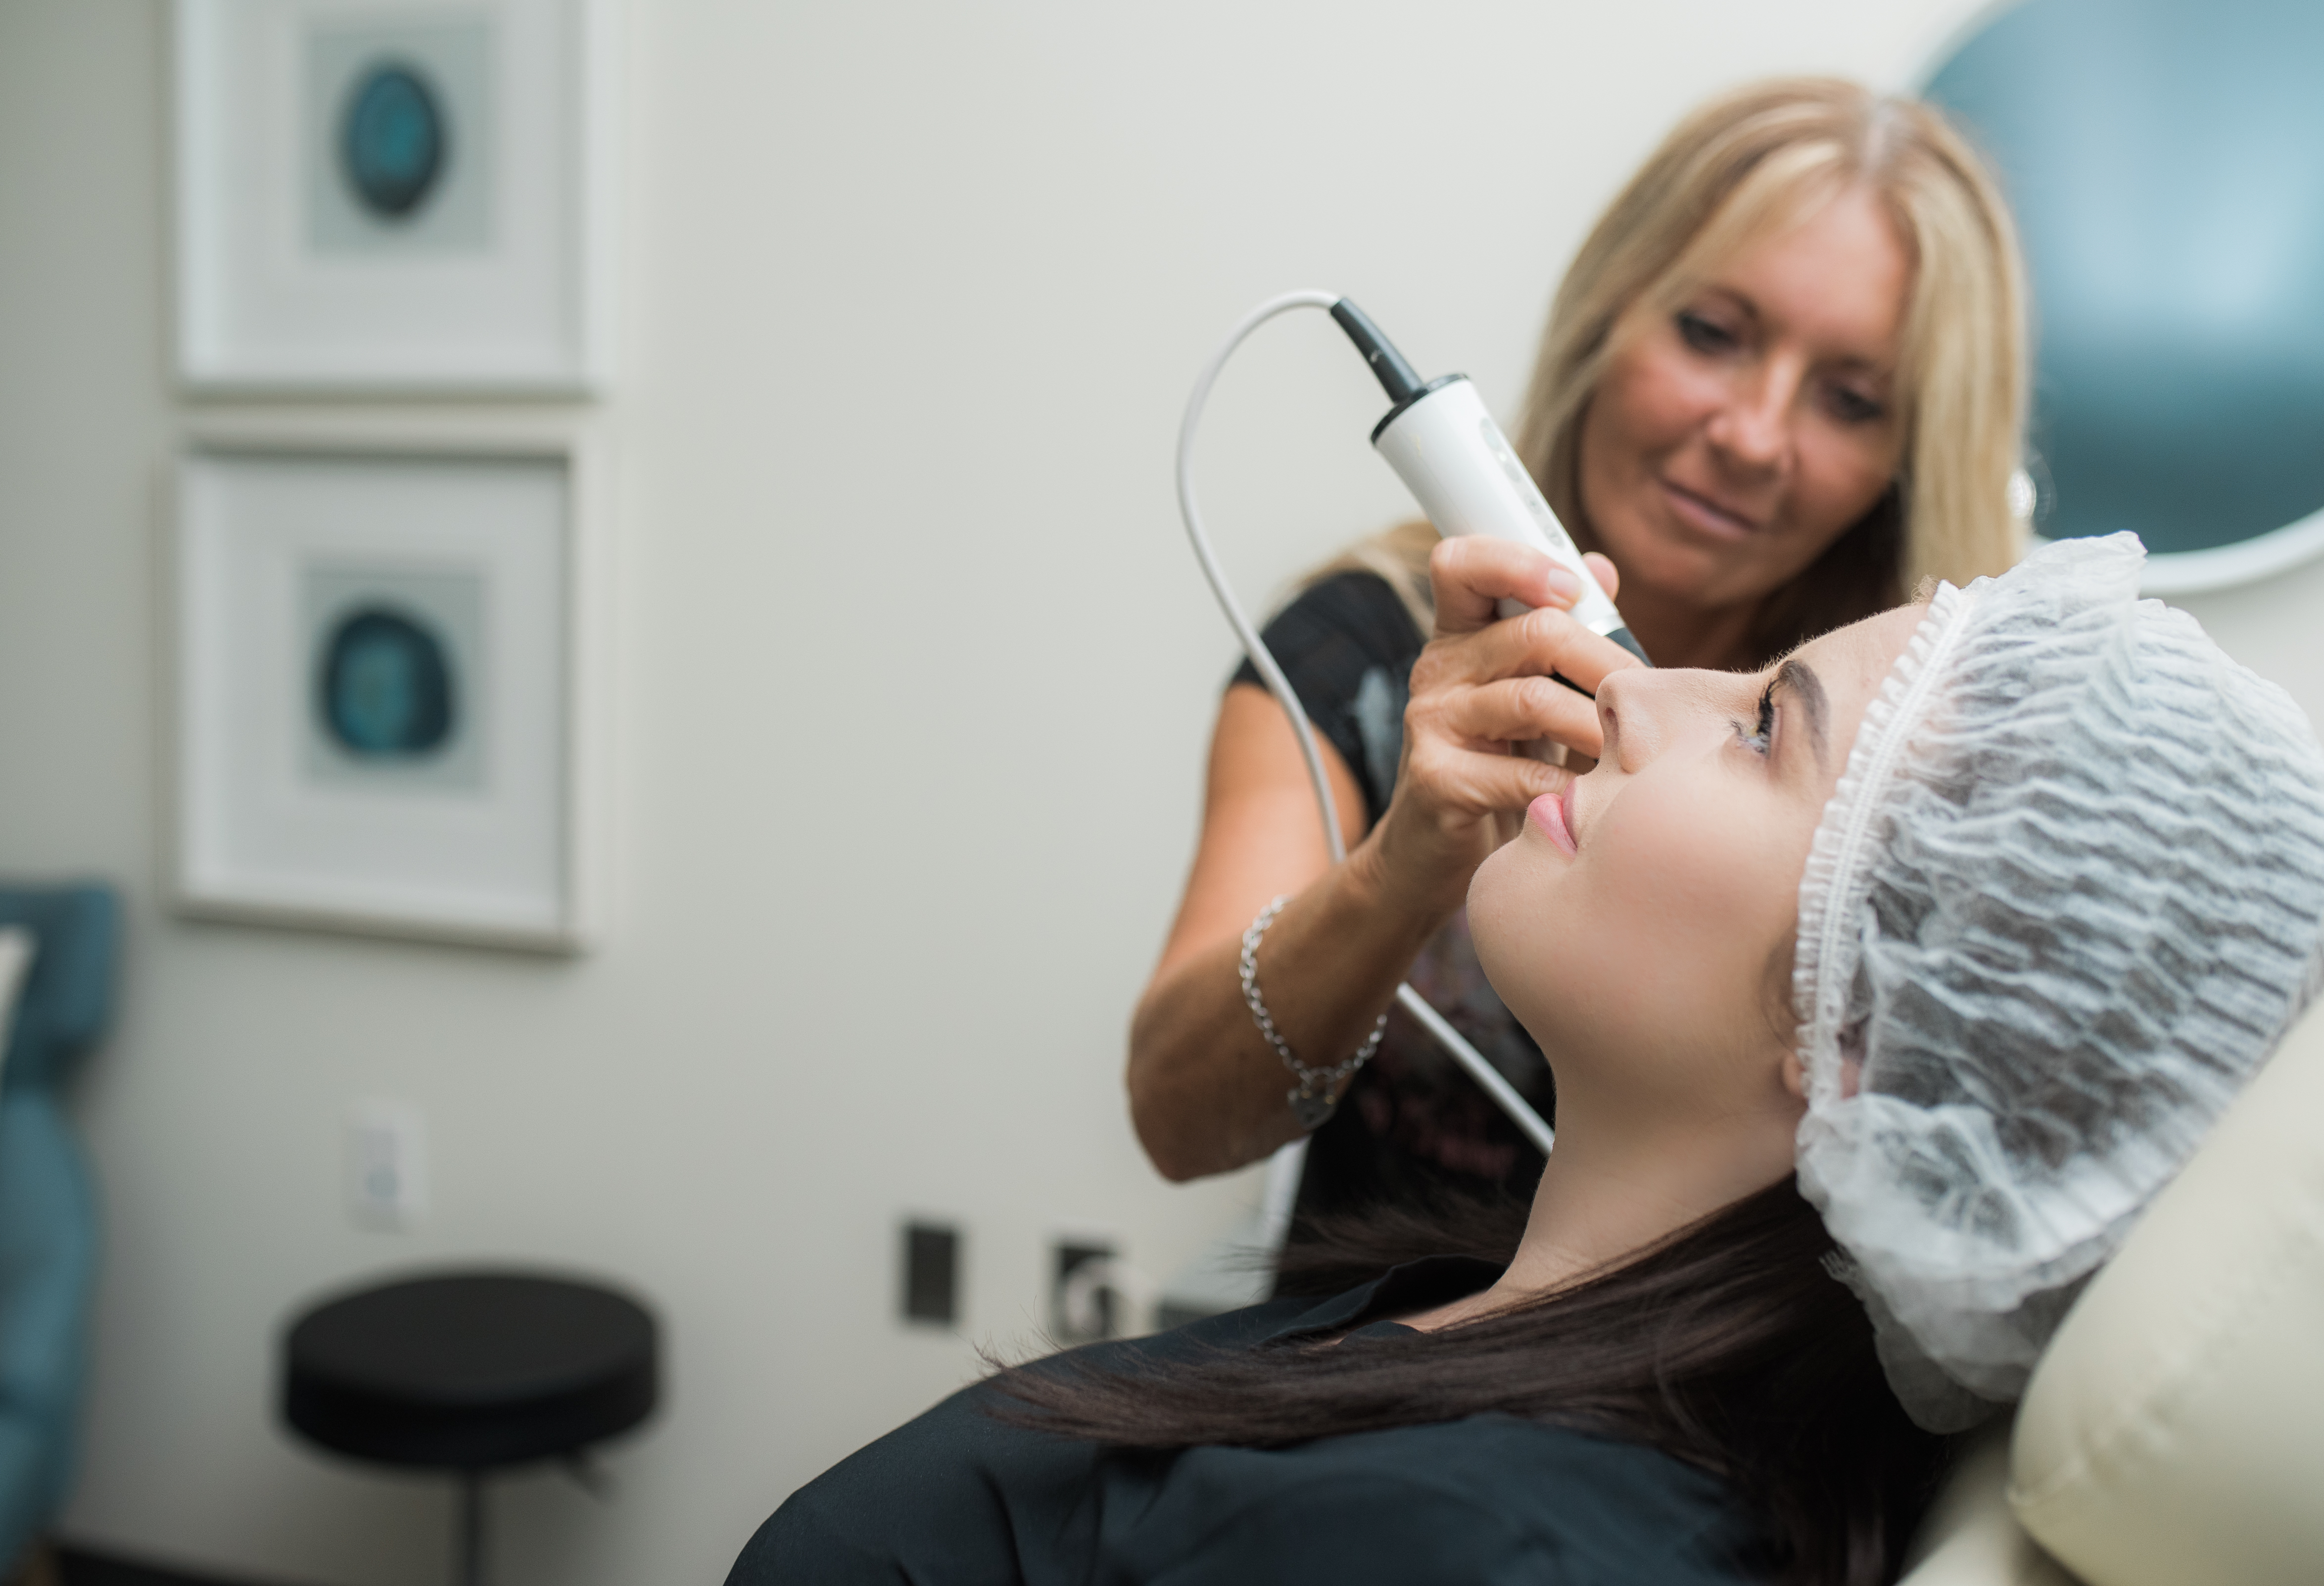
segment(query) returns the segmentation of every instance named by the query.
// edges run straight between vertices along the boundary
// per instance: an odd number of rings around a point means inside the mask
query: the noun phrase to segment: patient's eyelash
[[[1763,691],[1757,704],[1756,727],[1747,733],[1740,720],[1734,724],[1739,741],[1757,753],[1765,756],[1770,750],[1774,714],[1773,698],[1773,681]]]

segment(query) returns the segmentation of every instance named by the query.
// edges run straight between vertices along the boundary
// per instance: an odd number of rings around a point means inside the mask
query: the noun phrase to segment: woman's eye
[[[1829,388],[1828,401],[1831,410],[1841,422],[1852,425],[1867,424],[1877,420],[1886,414],[1886,407],[1880,401],[1856,389],[1843,385],[1835,385]]]
[[[1763,756],[1768,753],[1771,746],[1774,715],[1771,684],[1759,698],[1755,726],[1748,733],[1740,721],[1735,723],[1738,738],[1747,747]]]
[[[1694,351],[1706,354],[1721,353],[1733,349],[1737,344],[1736,337],[1725,327],[1697,313],[1683,310],[1675,316],[1675,325],[1682,340]]]

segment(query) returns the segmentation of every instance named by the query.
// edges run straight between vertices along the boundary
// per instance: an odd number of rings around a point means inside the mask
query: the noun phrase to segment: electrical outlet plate
[[[1049,1323],[1051,1332],[1061,1343],[1080,1343],[1113,1336],[1121,1329],[1119,1297],[1110,1283],[1075,1285],[1075,1275],[1101,1262],[1110,1269],[1120,1254],[1115,1241],[1102,1236],[1068,1233],[1053,1241],[1050,1264]]]
[[[419,1108],[409,1102],[370,1098],[355,1102],[347,1117],[346,1139],[346,1195],[350,1213],[359,1227],[385,1231],[409,1231],[426,1213],[429,1198],[427,1147],[424,1118]]]
[[[931,1220],[908,1219],[901,1231],[902,1278],[900,1295],[901,1317],[909,1323],[951,1327],[959,1321],[962,1234],[957,1226]]]

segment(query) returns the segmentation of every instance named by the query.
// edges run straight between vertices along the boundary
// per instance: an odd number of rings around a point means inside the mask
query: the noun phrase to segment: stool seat
[[[313,1442],[341,1453],[388,1464],[475,1471],[567,1455],[636,1425],[652,1410],[659,1388],[654,1318],[635,1302],[601,1286],[558,1278],[493,1271],[428,1276],[377,1286],[324,1304],[295,1321],[284,1342],[283,1412],[290,1425]]]

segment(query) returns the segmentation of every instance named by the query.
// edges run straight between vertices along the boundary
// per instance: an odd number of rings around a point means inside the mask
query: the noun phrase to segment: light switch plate
[[[374,1098],[357,1101],[348,1112],[346,1132],[346,1194],[350,1213],[359,1227],[399,1231],[411,1228],[426,1213],[428,1202],[428,1159],[424,1116],[411,1103]]]

